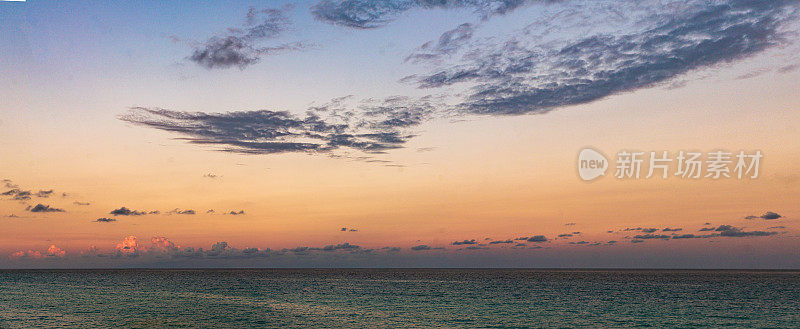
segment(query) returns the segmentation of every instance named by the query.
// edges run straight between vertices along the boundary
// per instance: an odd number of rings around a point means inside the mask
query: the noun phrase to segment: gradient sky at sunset
[[[30,1],[0,3],[0,180],[0,268],[35,267],[335,266],[676,267],[800,268],[800,138],[800,45],[797,1],[519,1],[312,0],[299,2],[269,1],[140,3]],[[757,179],[614,178],[613,161],[620,150],[655,151],[762,151],[763,157]],[[586,183],[577,176],[576,158],[585,146],[604,152],[613,163],[606,176]]]

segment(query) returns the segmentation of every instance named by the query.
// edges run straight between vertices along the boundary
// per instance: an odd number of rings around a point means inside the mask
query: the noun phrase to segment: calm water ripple
[[[548,327],[678,327],[787,328],[800,326],[800,272],[757,271],[630,271],[387,269],[326,269],[322,270],[97,270],[75,271],[0,271],[0,328],[78,327],[85,328],[125,327],[130,328],[274,328],[297,327],[328,328],[525,328]]]

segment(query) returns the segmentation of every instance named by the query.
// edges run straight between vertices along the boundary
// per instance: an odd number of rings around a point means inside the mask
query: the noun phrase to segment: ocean
[[[682,327],[783,328],[800,327],[800,272],[790,271],[565,270],[465,269],[224,269],[216,270],[0,270],[0,328],[78,327],[83,328],[483,328],[590,327]]]

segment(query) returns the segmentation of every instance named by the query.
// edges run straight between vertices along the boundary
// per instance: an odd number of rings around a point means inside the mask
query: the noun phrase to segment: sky
[[[0,268],[233,267],[475,267],[800,268],[800,171],[800,142],[797,137],[800,76],[800,1],[699,1],[391,0],[313,0],[309,1],[175,1],[156,3],[88,1],[0,1],[0,226]],[[579,173],[579,153],[589,147],[608,162],[604,174],[586,182]],[[699,153],[702,172],[697,178],[678,176],[680,154]],[[617,175],[627,153],[641,152],[641,177]],[[651,154],[667,151],[667,178],[647,176]],[[729,154],[727,177],[710,175],[714,151]],[[739,177],[735,167],[740,155],[759,155],[758,168]]]

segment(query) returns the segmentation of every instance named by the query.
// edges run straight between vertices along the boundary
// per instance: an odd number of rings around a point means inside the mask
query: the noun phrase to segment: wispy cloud
[[[240,28],[229,28],[226,34],[214,36],[195,46],[193,53],[189,56],[190,60],[208,69],[237,67],[243,69],[258,62],[261,57],[288,51],[303,50],[309,46],[298,42],[269,46],[259,46],[258,43],[263,40],[275,39],[288,29],[290,21],[286,13],[293,8],[288,6],[280,9],[263,9],[259,10],[252,8],[247,12],[245,25]]]
[[[327,23],[359,29],[372,29],[381,27],[395,20],[402,13],[414,9],[442,9],[471,8],[483,18],[495,15],[504,14],[532,1],[528,0],[337,0],[322,0],[312,7],[312,13],[316,19]]]
[[[443,56],[452,54],[467,44],[473,35],[474,29],[473,25],[469,23],[464,23],[453,29],[445,32],[440,36],[438,40],[427,42],[415,50],[412,54],[405,58],[405,61],[415,63],[426,61],[434,61],[439,59]]]

